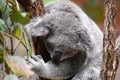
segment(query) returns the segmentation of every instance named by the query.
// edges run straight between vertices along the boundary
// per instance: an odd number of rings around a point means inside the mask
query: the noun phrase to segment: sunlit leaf
[[[44,2],[44,4],[46,4],[57,1],[58,0],[43,0]]]
[[[12,74],[5,76],[4,80],[18,80],[18,77],[15,75]]]
[[[27,65],[27,63],[23,58],[16,56],[6,55],[5,59],[7,63],[7,64],[14,73],[19,75],[22,76],[26,76],[28,78],[33,75],[35,74],[33,73],[35,72],[31,71],[31,66]]]
[[[16,37],[20,37],[21,31],[20,27],[17,25],[14,30],[13,32]]]
[[[23,12],[20,14],[24,17],[30,17],[30,14],[25,12]]]
[[[14,7],[16,5],[15,0],[8,0],[9,4],[10,2]]]
[[[11,19],[15,22],[16,22],[20,23],[24,25],[28,23],[30,20],[28,16],[25,16],[25,17],[21,15],[20,10],[19,12],[16,8],[13,12],[12,16],[11,14]]]

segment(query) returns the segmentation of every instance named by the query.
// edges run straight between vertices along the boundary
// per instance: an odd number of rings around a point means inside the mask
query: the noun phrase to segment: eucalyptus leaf
[[[1,18],[0,21],[0,30],[5,31],[7,30],[7,27],[5,23]]]
[[[3,49],[0,49],[0,56],[3,55]]]
[[[56,0],[43,0],[44,2],[44,4],[52,3],[53,2],[58,1]]]
[[[18,77],[16,75],[10,74],[11,75],[7,75],[4,79],[5,80],[18,80]]]
[[[3,63],[3,57],[0,56],[0,63]]]
[[[8,5],[6,2],[6,0],[0,0],[0,15],[1,13],[0,18],[2,18],[6,21],[9,16],[9,12]]]
[[[3,45],[3,38],[0,34],[0,45]]]
[[[20,37],[21,31],[20,27],[19,26],[18,24],[14,29],[13,33],[16,37]]]
[[[28,78],[33,75],[35,74],[33,73],[35,72],[31,71],[31,66],[27,64],[27,63],[24,58],[17,56],[6,55],[5,60],[7,64],[12,71],[14,73],[18,75],[27,77]]]
[[[16,9],[14,9],[13,12],[12,16],[11,14],[11,19],[15,22],[16,22],[20,23],[24,25],[28,23],[29,23],[30,20],[28,16],[24,16],[26,17],[22,16],[21,12]]]
[[[27,36],[25,36],[25,40],[24,43],[25,41],[28,49],[28,52],[31,57],[32,54],[32,46],[31,48],[29,40]]]

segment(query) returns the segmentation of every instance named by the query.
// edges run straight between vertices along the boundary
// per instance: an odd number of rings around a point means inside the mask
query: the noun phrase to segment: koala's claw
[[[25,59],[29,64],[30,65],[34,68],[35,67],[39,66],[39,63],[40,65],[43,61],[44,62],[41,56],[40,55],[36,56],[34,55],[31,57],[27,58],[27,57],[26,55]]]
[[[30,57],[35,60],[37,62],[41,61],[39,60],[43,58],[39,55],[39,56],[32,55],[34,56]]]

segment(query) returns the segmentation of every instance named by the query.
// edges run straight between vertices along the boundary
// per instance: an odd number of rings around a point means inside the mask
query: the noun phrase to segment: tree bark
[[[43,6],[43,1],[41,0],[17,0],[23,7],[25,10],[26,11],[30,13],[32,19],[33,18],[34,18],[38,16],[43,16],[45,12],[44,5]]]
[[[116,26],[116,22],[117,6],[117,0],[105,0],[105,13],[104,28],[104,33],[103,48],[103,60],[101,74],[101,80],[115,80],[115,77],[118,66],[119,61],[117,56],[115,48],[116,38],[116,32],[115,30]]]

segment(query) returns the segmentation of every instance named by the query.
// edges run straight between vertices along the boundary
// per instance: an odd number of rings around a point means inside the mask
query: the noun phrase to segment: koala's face
[[[52,61],[58,63],[60,61],[64,60],[68,58],[70,58],[76,55],[79,51],[79,49],[75,46],[77,46],[78,40],[76,37],[76,33],[75,33],[77,29],[76,23],[73,23],[78,20],[71,14],[70,13],[68,14],[60,13],[62,14],[57,13],[59,14],[56,13],[56,14],[45,16],[44,16],[39,24],[35,27],[33,27],[35,28],[31,30],[33,30],[33,34],[36,33],[41,36],[44,36],[45,44],[45,45],[47,49],[50,54]],[[72,17],[73,17],[72,20],[67,18]],[[63,18],[64,15],[64,20]],[[78,22],[77,24],[79,25]]]
[[[46,47],[48,51],[50,54],[52,61],[58,63],[58,62],[68,58],[70,58],[76,55],[78,51],[79,50],[75,48],[77,47],[73,44],[72,43],[69,39],[69,36],[65,35],[61,33],[62,34],[54,34],[50,35],[47,37],[46,37],[45,41]]]

